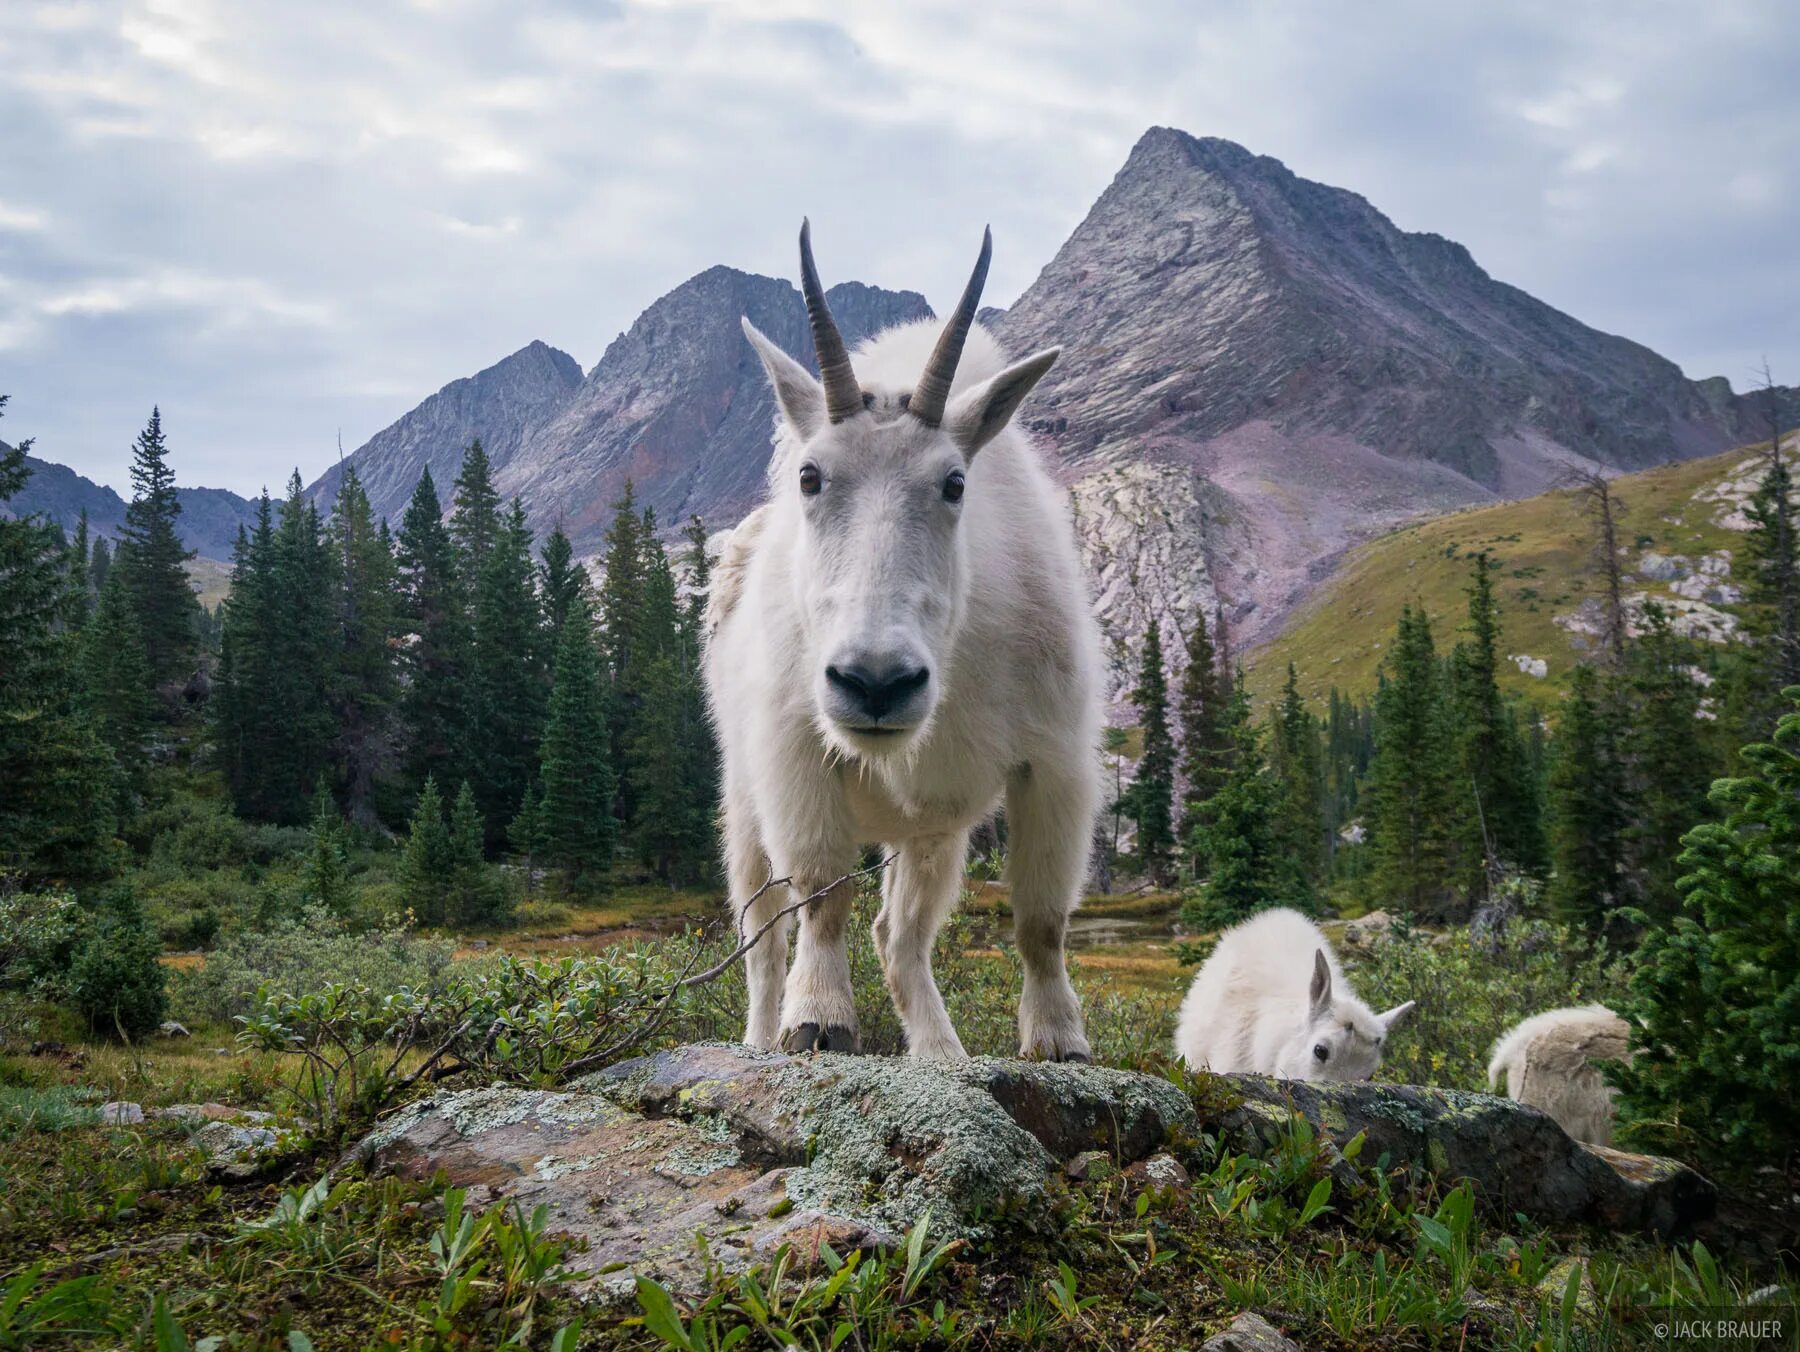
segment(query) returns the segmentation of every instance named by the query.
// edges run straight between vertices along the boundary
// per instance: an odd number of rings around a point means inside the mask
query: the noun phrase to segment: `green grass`
[[[1570,493],[1558,491],[1527,499],[1449,514],[1405,527],[1351,550],[1330,578],[1312,593],[1274,638],[1251,653],[1246,664],[1251,691],[1261,705],[1277,696],[1290,661],[1296,666],[1303,695],[1322,701],[1333,686],[1348,694],[1370,695],[1402,605],[1421,606],[1431,618],[1440,650],[1453,644],[1466,612],[1469,556],[1485,549],[1497,564],[1496,588],[1502,611],[1502,653],[1545,658],[1550,671],[1544,680],[1521,674],[1510,660],[1501,666],[1504,689],[1545,700],[1556,694],[1581,653],[1553,617],[1572,611],[1593,591],[1587,528]],[[1646,550],[1693,557],[1727,548],[1741,557],[1743,535],[1715,523],[1719,503],[1698,501],[1694,495],[1732,478],[1756,453],[1754,446],[1623,476],[1614,482],[1627,510],[1622,523],[1628,570]],[[1631,590],[1667,595],[1667,586],[1628,579]]]

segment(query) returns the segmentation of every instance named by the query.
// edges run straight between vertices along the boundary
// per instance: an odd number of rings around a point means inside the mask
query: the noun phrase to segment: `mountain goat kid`
[[[1602,1004],[1549,1010],[1524,1020],[1497,1040],[1488,1069],[1489,1091],[1497,1090],[1504,1076],[1510,1097],[1544,1111],[1575,1140],[1605,1146],[1611,1143],[1616,1094],[1593,1062],[1601,1060],[1629,1061],[1629,1024]]]
[[[1308,1080],[1368,1080],[1379,1066],[1385,1035],[1415,1006],[1412,1000],[1376,1015],[1351,990],[1323,932],[1294,909],[1277,909],[1264,912],[1226,932],[1196,975],[1181,1010],[1175,1048],[1190,1069]],[[1304,964],[1311,953],[1310,977]]]
[[[1059,354],[1050,348],[1010,365],[975,317],[992,250],[987,237],[962,299],[940,333],[931,322],[897,326],[848,353],[823,296],[805,224],[800,235],[801,282],[821,374],[819,379],[745,320],[744,329],[772,384],[779,410],[767,500],[732,534],[714,582],[704,676],[723,751],[723,818],[730,891],[741,932],[748,938],[790,905],[770,880],[785,879],[794,902],[825,893],[801,910],[792,966],[782,981],[791,916],[748,952],[748,1044],[794,1050],[857,1050],[859,1036],[845,944],[854,871],[862,845],[881,842],[891,854],[873,935],[912,1056],[945,1059],[965,1056],[930,969],[936,934],[960,894],[969,831],[1006,798],[1015,936],[1024,971],[1019,1017],[1021,1054],[1068,1061],[1089,1059],[1082,1014],[1064,965],[1065,926],[1078,901],[1099,794],[1100,643],[1064,499],[1011,417]]]

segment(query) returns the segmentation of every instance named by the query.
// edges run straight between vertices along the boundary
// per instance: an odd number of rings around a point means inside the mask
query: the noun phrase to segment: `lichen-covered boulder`
[[[1124,1166],[1154,1153],[1174,1133],[1192,1136],[1198,1128],[1188,1096],[1162,1079],[1090,1066],[979,1060],[954,1065],[826,1054],[794,1057],[727,1044],[700,1044],[624,1063],[555,1091],[496,1087],[444,1094],[408,1108],[365,1140],[358,1151],[372,1165],[423,1177],[443,1169],[453,1183],[549,1210],[549,1225],[588,1242],[571,1263],[597,1289],[624,1294],[640,1273],[687,1292],[699,1289],[705,1265],[695,1237],[704,1233],[712,1259],[729,1269],[767,1261],[784,1242],[806,1259],[823,1242],[838,1248],[893,1244],[929,1212],[935,1235],[978,1237],[1000,1221],[1043,1214],[1069,1159],[1099,1149]]]
[[[1378,1083],[1284,1081],[1250,1076],[1219,1076],[1216,1109],[1203,1115],[1242,1149],[1256,1149],[1298,1112],[1339,1147],[1361,1132],[1366,1141],[1359,1158],[1364,1165],[1386,1155],[1392,1165],[1411,1165],[1444,1181],[1470,1180],[1480,1203],[1492,1214],[1509,1216],[1518,1211],[1542,1222],[1588,1222],[1667,1237],[1683,1232],[1712,1211],[1716,1193],[1708,1180],[1679,1162],[1574,1142],[1546,1113],[1510,1099],[1460,1091]]]

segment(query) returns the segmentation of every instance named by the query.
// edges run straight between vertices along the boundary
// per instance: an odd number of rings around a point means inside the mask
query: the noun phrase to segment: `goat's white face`
[[[1415,1002],[1408,1001],[1382,1014],[1374,1014],[1353,994],[1334,995],[1331,972],[1323,951],[1315,953],[1315,966],[1308,993],[1305,1022],[1300,1032],[1282,1049],[1276,1074],[1281,1078],[1311,1080],[1366,1081],[1380,1066],[1386,1034],[1410,1012]]]
[[[807,650],[803,655],[823,733],[838,748],[860,757],[889,755],[913,743],[929,723],[940,699],[968,588],[961,524],[971,463],[981,447],[998,434],[1057,355],[1055,348],[1036,354],[950,400],[949,386],[977,306],[991,246],[986,242],[970,283],[913,392],[862,392],[823,299],[812,262],[808,227],[802,226],[802,279],[822,371],[818,380],[748,322],[743,325],[767,372],[800,454],[776,492],[795,496],[802,525],[793,573]]]

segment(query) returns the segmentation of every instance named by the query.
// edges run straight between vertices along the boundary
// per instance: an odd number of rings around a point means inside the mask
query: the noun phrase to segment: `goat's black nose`
[[[929,681],[928,668],[907,666],[877,667],[867,664],[857,663],[842,666],[832,665],[826,668],[827,680],[854,703],[861,712],[871,719],[878,720],[895,708],[903,705]]]

